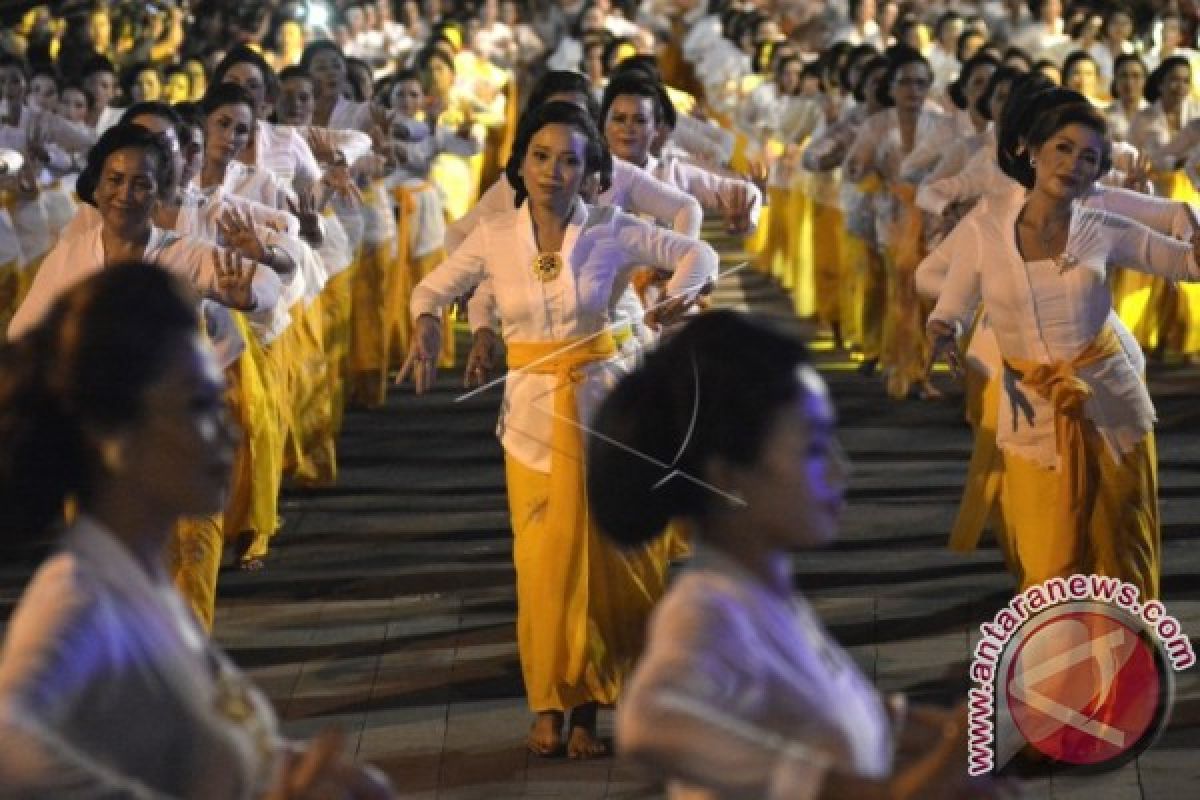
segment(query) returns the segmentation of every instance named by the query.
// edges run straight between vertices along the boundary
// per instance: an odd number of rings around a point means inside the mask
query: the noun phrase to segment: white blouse
[[[275,209],[287,210],[289,201],[296,203],[296,197],[290,186],[270,169],[248,166],[238,161],[231,161],[227,167],[222,187],[229,193]],[[199,175],[193,184],[202,189],[199,184]]]
[[[934,166],[940,157],[959,136],[958,126],[951,116],[929,111],[920,111],[915,131],[913,148],[908,152],[904,152],[896,109],[887,109],[867,117],[859,130],[843,167],[843,175],[846,180],[859,182],[872,173],[878,174],[886,184],[906,183],[919,184],[922,179]],[[881,245],[889,244],[892,231],[892,224],[901,208],[890,192],[885,192],[876,198],[876,235]]]
[[[733,152],[736,138],[733,133],[715,124],[698,119],[690,114],[682,113],[678,116],[676,126],[670,136],[670,140],[687,152],[711,164],[718,165],[727,163]]]
[[[29,583],[10,622],[0,658],[0,766],[4,796],[90,799],[116,797],[230,800],[258,798],[273,782],[283,744],[269,703],[201,631],[165,573],[152,577],[105,527],[84,514],[65,533],[60,552],[44,563]]]
[[[727,555],[699,544],[688,568],[671,587],[651,618],[646,649],[619,703],[616,721],[617,745],[671,779],[668,797],[713,800],[737,797],[798,800],[819,797],[827,769],[835,765],[841,772],[879,781],[892,771],[894,747],[891,723],[882,700],[845,651],[832,640],[809,605],[800,597],[785,598],[770,590]]]
[[[1015,226],[1021,203],[1012,203],[987,215],[968,215],[941,245],[951,267],[930,318],[943,321],[961,330],[981,300],[987,309],[1000,351],[1005,357],[1045,364],[1072,361],[1097,335],[1109,320],[1113,303],[1106,279],[1110,266],[1133,268],[1175,280],[1200,280],[1191,245],[1155,233],[1141,224],[1102,210],[1076,206],[1072,218],[1063,257],[1027,262],[1017,250]],[[1125,351],[1079,369],[1077,374],[1094,389],[1084,408],[1116,458],[1130,451],[1154,425],[1154,409],[1140,374]],[[1004,382],[1006,401],[1001,403],[997,445],[1045,467],[1058,467],[1053,406],[1015,377]]]
[[[560,251],[566,266],[555,280],[544,283],[535,276],[531,266],[538,253],[527,203],[518,209],[484,218],[462,244],[413,290],[410,309],[414,319],[425,313],[439,316],[445,305],[487,280],[502,324],[500,333],[506,342],[548,342],[596,334],[610,325],[615,304],[627,286],[634,266],[652,266],[675,272],[667,288],[671,294],[695,293],[717,274],[717,256],[709,245],[657,228],[613,208],[590,207],[577,199]],[[549,472],[554,376],[515,371],[508,372],[498,432],[505,450],[531,469]],[[580,419],[587,420],[620,374],[615,359],[587,372],[587,378],[579,388]]]
[[[103,268],[106,262],[102,237],[102,226],[94,226],[69,237],[62,237],[47,255],[37,273],[27,296],[12,318],[8,331],[9,339],[17,338],[39,322],[62,293]],[[181,277],[201,295],[211,295],[217,291],[218,283],[213,257],[221,249],[212,244],[153,227],[144,252],[144,260],[156,263]],[[264,265],[256,265],[253,277],[253,292],[256,314],[269,314],[281,298],[282,285],[278,275]]]

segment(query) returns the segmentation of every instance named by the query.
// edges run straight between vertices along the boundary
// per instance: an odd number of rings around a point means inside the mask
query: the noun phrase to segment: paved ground
[[[662,792],[626,764],[609,759],[584,764],[528,757],[522,743],[530,718],[524,705],[514,642],[514,595],[500,450],[491,435],[497,399],[487,395],[456,405],[456,376],[445,376],[437,392],[421,398],[396,392],[385,411],[349,416],[342,446],[342,480],[335,490],[286,494],[285,523],[264,573],[222,575],[216,636],[272,697],[289,733],[302,736],[330,723],[343,726],[357,755],[383,766],[406,798],[652,798]],[[840,406],[842,440],[855,466],[842,539],[831,551],[806,554],[797,562],[796,582],[879,686],[940,702],[964,693],[972,634],[1008,597],[1012,586],[993,547],[967,558],[946,553],[943,544],[957,502],[970,446],[955,403],[887,403],[877,384],[854,373],[850,364],[827,352],[820,360]],[[1200,630],[1200,539],[1194,522],[1200,509],[1200,429],[1195,396],[1200,370],[1174,370],[1151,376],[1159,407],[1166,603],[1192,634]],[[1028,782],[1029,797],[1098,800],[1194,798],[1200,785],[1200,685],[1193,674],[1183,676],[1171,726],[1158,745],[1119,772],[1084,779],[1055,777]],[[784,314],[787,304],[745,272],[722,283],[721,301]],[[5,617],[28,568],[13,562],[0,566]]]

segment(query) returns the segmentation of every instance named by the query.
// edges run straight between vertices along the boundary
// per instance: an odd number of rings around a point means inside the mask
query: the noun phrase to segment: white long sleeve
[[[47,255],[38,271],[28,294],[12,318],[8,331],[9,339],[21,336],[40,321],[62,293],[103,268],[105,261],[100,227],[86,229],[69,239],[63,236]],[[212,296],[218,293],[218,280],[213,259],[222,249],[211,244],[154,228],[144,254],[145,260],[157,263],[187,281],[200,296]],[[254,265],[253,290],[256,311],[267,312],[278,303],[282,293],[280,277],[264,265]]]
[[[612,187],[598,198],[598,205],[611,205],[632,214],[645,214],[678,233],[691,237],[698,237],[703,221],[703,209],[696,199],[656,178],[641,168],[614,157],[613,166]]]
[[[723,176],[699,166],[672,158],[661,161],[652,159],[647,167],[656,177],[695,198],[706,213],[715,214],[731,203],[734,196],[743,192],[752,202],[751,220],[752,228],[757,227],[763,203],[762,193],[754,184],[743,179]]]
[[[819,796],[826,773],[836,763],[840,771],[879,780],[891,772],[891,729],[879,698],[846,655],[831,641],[805,603],[776,597],[721,554],[700,547],[692,567],[674,584],[651,619],[647,648],[616,710],[617,747],[670,781],[669,797],[744,798],[814,798]]]

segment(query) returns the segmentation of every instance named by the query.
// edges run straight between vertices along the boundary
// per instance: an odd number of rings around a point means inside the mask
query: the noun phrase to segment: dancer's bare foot
[[[563,745],[562,728],[564,720],[564,714],[560,711],[545,711],[537,713],[536,719],[530,730],[527,740],[527,746],[530,752],[536,755],[545,757],[554,756],[560,752]]]
[[[567,758],[583,760],[602,757],[608,754],[608,748],[597,736],[597,714],[598,708],[596,704],[592,703],[579,706],[572,710],[567,745]]]

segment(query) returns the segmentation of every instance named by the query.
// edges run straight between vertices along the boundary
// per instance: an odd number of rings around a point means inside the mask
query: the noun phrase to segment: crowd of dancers
[[[223,557],[250,572],[268,565],[282,484],[334,485],[345,409],[381,410],[397,384],[431,389],[439,369],[462,364],[467,387],[486,385],[506,362],[500,422],[517,580],[517,648],[533,722],[526,744],[537,756],[604,757],[598,710],[617,707],[617,746],[659,772],[677,797],[996,797],[1015,790],[1004,782],[965,779],[963,714],[879,696],[791,587],[790,554],[834,539],[848,473],[834,433],[833,405],[802,344],[747,315],[708,309],[720,259],[699,234],[707,216],[785,290],[797,312],[880,382],[880,403],[938,399],[932,367],[944,358],[963,382],[974,447],[950,547],[968,551],[991,530],[1020,589],[1079,571],[1122,577],[1155,599],[1161,570],[1153,406],[1145,382],[1146,363],[1200,356],[1194,199],[1200,161],[1195,21],[1175,10],[1088,2],[736,2],[732,1],[381,3],[155,3],[32,7],[0,37],[0,510],[9,536],[58,542],[14,613],[0,658],[0,797],[388,797],[394,790],[379,772],[346,761],[333,733],[302,743],[281,739],[270,707],[209,638]],[[456,327],[470,331],[469,352],[455,353]],[[683,559],[689,568],[668,586],[668,564]]]

